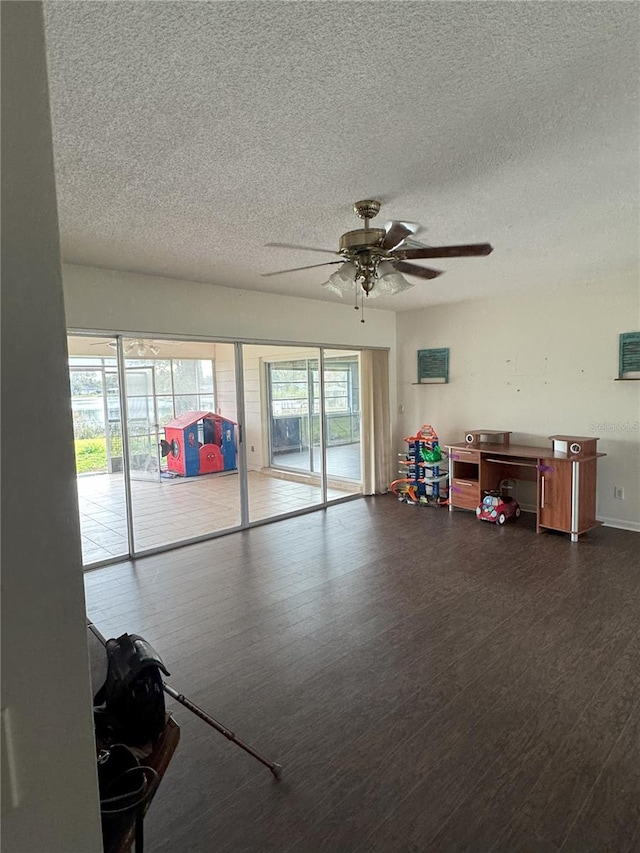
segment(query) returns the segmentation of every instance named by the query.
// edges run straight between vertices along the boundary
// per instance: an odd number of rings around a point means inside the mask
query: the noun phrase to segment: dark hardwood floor
[[[460,851],[514,853],[640,851],[640,535],[601,527],[574,544],[563,534],[536,535],[531,515],[500,528],[477,521],[471,513],[409,507],[385,496],[338,505],[323,511],[90,573],[86,577],[88,614],[104,634],[141,633],[159,650],[172,674],[169,682],[263,753],[285,765],[282,781],[179,705],[169,703],[182,729],[182,740],[145,822],[148,852],[299,853],[366,851]]]

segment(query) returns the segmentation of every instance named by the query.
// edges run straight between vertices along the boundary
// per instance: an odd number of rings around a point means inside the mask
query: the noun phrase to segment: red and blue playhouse
[[[165,425],[165,440],[161,441],[162,454],[167,460],[168,471],[176,475],[187,477],[233,470],[237,470],[237,457],[235,431],[237,424],[219,415],[206,411],[191,411],[181,415]]]

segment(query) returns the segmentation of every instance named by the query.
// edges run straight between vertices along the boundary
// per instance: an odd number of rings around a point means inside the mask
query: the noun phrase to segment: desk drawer
[[[480,462],[480,452],[475,450],[471,450],[456,448],[450,448],[450,456],[454,461],[467,462]]]
[[[478,481],[459,479],[452,479],[451,501],[454,506],[470,509],[475,509],[480,502],[480,486]]]

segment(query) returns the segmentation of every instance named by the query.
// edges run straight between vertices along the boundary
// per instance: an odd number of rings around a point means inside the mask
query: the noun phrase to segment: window
[[[69,361],[73,420],[76,442],[90,439],[107,443],[106,460],[99,459],[99,467],[89,468],[85,458],[82,468],[77,458],[78,471],[120,470],[122,451],[122,435],[120,419],[120,403],[116,358],[81,356],[70,356]],[[140,395],[129,394],[129,405],[135,415],[140,406],[148,407],[147,416],[161,428],[177,416],[187,411],[215,411],[213,361],[209,359],[125,359],[126,369],[145,368],[152,370],[155,395],[150,397],[144,390]],[[155,400],[155,413],[151,411]]]
[[[286,444],[298,449],[307,448],[310,442],[315,445],[319,444],[320,389],[318,359],[302,359],[294,361],[268,362],[267,376],[271,413],[272,453],[278,454]],[[325,357],[325,380],[324,384],[327,446],[360,442],[360,426],[359,361],[356,355]],[[285,426],[287,431],[286,440],[273,438],[280,435]]]
[[[308,390],[308,363],[305,359],[300,361],[271,363],[268,365],[269,387],[273,418],[290,415],[308,415],[309,411]],[[314,387],[317,383],[317,368],[314,379]],[[314,388],[314,399],[317,399],[317,388]]]
[[[209,359],[131,359],[127,358],[125,362],[126,368],[149,367],[153,368],[153,375],[158,425],[163,426],[177,416],[188,411],[215,411],[213,372],[213,361]]]

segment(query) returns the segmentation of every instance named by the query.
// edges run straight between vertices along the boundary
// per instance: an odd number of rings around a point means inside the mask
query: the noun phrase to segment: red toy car
[[[513,497],[492,493],[485,495],[482,502],[476,509],[476,515],[478,519],[487,521],[501,525],[505,523],[507,519],[513,517],[518,518],[521,514],[521,509]]]

